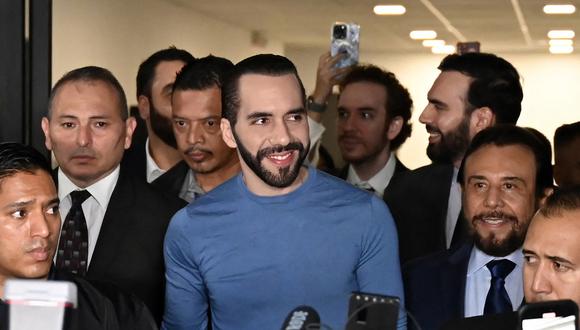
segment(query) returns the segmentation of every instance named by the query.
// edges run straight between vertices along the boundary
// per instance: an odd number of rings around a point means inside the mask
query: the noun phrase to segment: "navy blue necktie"
[[[85,216],[82,209],[82,204],[87,198],[91,196],[89,192],[85,190],[71,192],[72,205],[70,210],[65,219],[61,232],[56,261],[56,268],[84,276],[86,274],[88,257],[88,233]]]
[[[492,275],[491,284],[486,300],[484,308],[484,314],[493,314],[513,311],[512,305],[505,287],[505,279],[514,269],[515,265],[512,261],[505,259],[494,260],[487,263],[487,266]]]

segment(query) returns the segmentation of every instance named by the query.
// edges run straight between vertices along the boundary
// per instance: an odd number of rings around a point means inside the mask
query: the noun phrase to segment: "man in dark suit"
[[[408,170],[396,157],[395,152],[411,134],[410,118],[413,104],[407,89],[402,86],[394,74],[373,65],[358,65],[347,69],[337,69],[335,65],[342,55],[331,57],[328,53],[321,56],[318,69],[316,87],[313,93],[308,99],[308,111],[313,137],[321,135],[314,132],[321,129],[322,113],[325,109],[327,99],[331,93],[333,85],[338,84],[340,88],[340,94],[338,100],[338,116],[337,125],[338,143],[342,158],[349,164],[334,174],[360,188],[372,191],[380,197],[393,177]],[[316,144],[315,137],[312,144]]]
[[[186,63],[195,58],[185,50],[170,47],[158,51],[147,58],[139,67],[137,75],[137,91],[138,111],[141,119],[140,123],[145,124],[147,136],[144,140],[134,141],[130,148],[125,152],[122,163],[123,170],[127,170],[150,184],[181,161],[172,129],[171,110],[171,94],[176,75]]]
[[[468,148],[458,174],[463,193],[463,205],[466,224],[473,236],[473,243],[465,243],[456,248],[409,262],[404,269],[404,279],[407,307],[419,322],[423,329],[437,329],[446,321],[450,319],[517,310],[523,299],[522,267],[524,262],[521,248],[529,222],[542,201],[551,192],[552,180],[551,156],[541,140],[527,129],[509,125],[500,125],[483,130],[477,134]]]
[[[176,78],[172,95],[172,116],[174,133],[179,151],[184,160],[153,182],[153,186],[158,186],[163,190],[190,202],[221,184],[240,172],[240,165],[236,150],[228,147],[222,138],[222,133],[219,125],[222,113],[221,88],[224,77],[233,67],[233,63],[227,59],[210,55],[190,62],[183,68]]]
[[[16,143],[0,143],[0,219],[0,297],[7,297],[6,284],[8,279],[28,279],[72,282],[77,288],[75,308],[68,314],[69,329],[156,329],[155,323],[148,310],[142,302],[132,296],[121,292],[113,286],[89,281],[77,276],[56,271],[52,266],[58,243],[61,221],[58,209],[59,199],[48,161],[34,148]],[[4,301],[0,299],[0,329],[8,329],[8,325],[3,323],[8,319],[9,310]],[[28,315],[32,318],[38,315]]]
[[[411,259],[447,249],[456,242],[460,242],[466,235],[459,221],[461,208],[460,188],[456,180],[458,169],[466,149],[474,135],[485,128],[500,123],[515,124],[520,114],[523,94],[517,71],[509,62],[492,54],[480,53],[469,53],[461,55],[455,54],[445,57],[439,66],[441,72],[428,93],[429,102],[419,118],[430,134],[427,154],[434,163],[399,176],[393,180],[385,192],[384,199],[389,206],[396,222],[398,230],[401,262],[403,263]]]
[[[97,67],[86,67],[70,71],[58,81],[52,89],[47,117],[42,118],[42,126],[46,139],[46,147],[53,152],[59,166],[57,175],[61,213],[65,216],[56,261],[57,268],[79,274],[91,279],[111,282],[141,298],[150,309],[156,320],[160,322],[163,310],[164,285],[163,240],[170,218],[184,203],[177,199],[169,199],[126,171],[121,171],[119,166],[124,150],[131,145],[131,136],[135,127],[134,118],[128,116],[125,94],[118,81],[108,70]]]

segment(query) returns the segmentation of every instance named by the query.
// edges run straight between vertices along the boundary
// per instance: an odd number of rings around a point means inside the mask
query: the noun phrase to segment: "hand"
[[[347,72],[351,70],[351,67],[337,68],[335,66],[346,54],[340,53],[333,57],[329,51],[320,56],[317,70],[316,85],[312,96],[315,103],[322,104],[326,103],[327,99],[332,92],[333,86],[339,84],[341,79]]]

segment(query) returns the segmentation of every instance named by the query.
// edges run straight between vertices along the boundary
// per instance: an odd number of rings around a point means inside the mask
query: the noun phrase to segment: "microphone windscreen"
[[[309,306],[302,305],[297,307],[290,312],[286,318],[281,329],[284,330],[304,330],[309,329],[309,325],[320,324],[320,317],[317,311],[313,308]]]

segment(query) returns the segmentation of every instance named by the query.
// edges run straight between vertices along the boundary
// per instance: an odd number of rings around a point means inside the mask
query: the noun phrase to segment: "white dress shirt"
[[[446,227],[445,231],[446,235],[446,245],[448,249],[451,245],[451,243],[462,205],[461,196],[461,189],[460,185],[457,181],[458,169],[454,167],[452,180],[450,188],[446,218]]]
[[[88,234],[88,265],[90,263],[103,221],[108,204],[119,177],[120,168],[118,165],[115,170],[108,175],[85,189],[92,195],[83,202],[82,207],[87,224]],[[58,193],[60,201],[60,212],[62,220],[62,225],[72,205],[72,201],[70,195],[71,192],[77,190],[84,190],[76,186],[59,168],[58,175]]]
[[[375,195],[382,198],[385,189],[388,185],[391,179],[394,174],[396,166],[396,158],[394,154],[395,153],[391,153],[387,162],[384,167],[371,178],[366,181],[361,180],[351,164],[348,168],[348,173],[346,181],[357,187],[364,189],[373,188]]]
[[[149,151],[149,139],[148,137],[145,144],[146,162],[146,177],[147,183],[150,183],[165,173],[167,171],[160,168],[152,157]]]
[[[496,259],[507,259],[515,263],[515,267],[505,280],[505,288],[511,301],[514,312],[522,303],[524,297],[523,288],[523,254],[520,248],[506,257],[494,257],[486,254],[474,246],[470,256],[467,272],[465,294],[465,317],[469,317],[483,315],[486,298],[491,285],[491,272],[485,265],[490,261]]]

